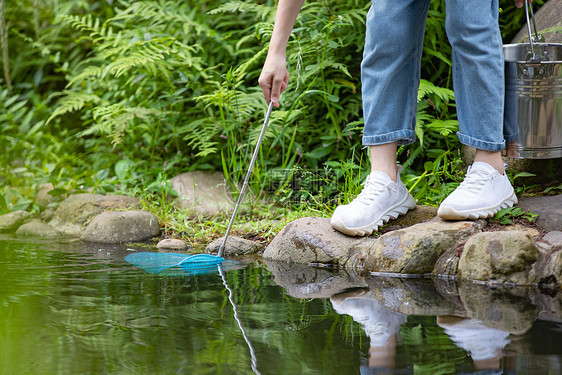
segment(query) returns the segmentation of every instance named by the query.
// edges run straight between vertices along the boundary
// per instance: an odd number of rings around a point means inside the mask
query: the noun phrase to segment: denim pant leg
[[[365,46],[361,68],[363,108],[365,124],[362,141],[363,145],[377,145],[396,141],[400,144],[407,144],[415,142],[415,121],[417,109],[417,94],[420,77],[420,64],[425,26],[430,0],[373,0],[367,16]]]
[[[457,134],[461,143],[480,149],[488,151],[498,151],[504,148],[505,144],[503,133],[504,79],[504,70],[503,47],[498,21],[499,13],[499,5],[498,0],[446,0],[446,29],[453,53],[453,81],[459,124],[459,130]]]

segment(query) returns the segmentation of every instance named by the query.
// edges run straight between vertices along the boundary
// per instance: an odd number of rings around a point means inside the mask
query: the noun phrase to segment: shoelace
[[[489,173],[485,171],[481,170],[469,170],[465,176],[464,181],[460,184],[458,188],[463,189],[472,193],[476,193],[480,191],[486,182],[491,178]]]
[[[371,178],[370,174],[364,183],[363,182],[364,187],[360,194],[358,195],[354,201],[360,203],[367,205],[376,198],[379,194],[383,192],[386,187],[386,185],[381,182]]]

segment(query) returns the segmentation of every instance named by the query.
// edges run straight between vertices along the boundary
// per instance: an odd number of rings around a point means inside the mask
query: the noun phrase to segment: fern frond
[[[222,133],[222,124],[209,118],[205,118],[193,121],[192,121],[187,125],[180,127],[179,134],[186,134],[183,139],[188,142],[188,144],[194,151],[198,151],[195,156],[200,157],[208,156],[217,152],[217,147],[218,143],[215,139]]]
[[[213,9],[206,13],[211,15],[228,12],[233,13],[254,13],[263,20],[268,18],[272,16],[273,12],[271,7],[264,5],[240,1],[231,1],[226,4]]]
[[[109,134],[113,138],[112,142],[114,146],[120,143],[127,128],[133,121],[138,119],[146,121],[150,121],[151,118],[162,116],[162,111],[153,108],[137,107],[131,107],[127,106],[122,103],[114,103],[116,104],[95,107],[92,112],[94,121],[93,125],[78,134],[78,136],[82,137],[90,135],[98,135]]]
[[[58,101],[55,109],[47,121],[48,124],[54,118],[71,112],[75,112],[83,109],[86,104],[96,104],[101,102],[101,98],[94,94],[75,92],[67,90],[63,92],[63,96]]]
[[[87,36],[81,38],[91,40],[95,42],[99,42],[113,38],[115,38],[112,28],[106,25],[105,23],[101,24],[99,18],[93,18],[91,14],[83,16],[73,15],[62,15],[57,18],[57,21],[67,24],[73,28],[87,34]]]
[[[452,90],[445,88],[436,86],[432,83],[426,80],[421,79],[417,99],[419,103],[423,98],[429,94],[434,94],[445,102],[449,102],[450,100],[454,100],[454,93]]]

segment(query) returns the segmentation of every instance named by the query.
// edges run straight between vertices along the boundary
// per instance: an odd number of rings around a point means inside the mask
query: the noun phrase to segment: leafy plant
[[[133,1],[25,0],[5,3],[5,25],[9,51],[2,64],[9,67],[12,85],[0,81],[0,118],[2,122],[0,165],[0,182],[5,186],[25,186],[17,195],[3,188],[2,210],[10,209],[21,200],[29,200],[38,184],[50,181],[61,198],[72,191],[93,188],[95,192],[117,192],[148,197],[163,206],[170,193],[165,177],[191,170],[222,170],[234,190],[244,176],[266,109],[257,82],[273,28],[276,6],[274,1],[251,2],[243,0],[223,1],[190,0],[181,2],[149,0]],[[281,99],[282,107],[274,111],[251,181],[253,196],[262,200],[266,192],[295,212],[303,205],[323,216],[338,202],[345,202],[357,194],[370,167],[360,143],[362,130],[360,65],[368,3],[352,0],[335,2],[325,1],[305,2],[289,41],[288,56],[291,84]],[[459,144],[454,134],[457,128],[451,78],[451,52],[444,25],[444,0],[430,4],[422,61],[416,130],[417,142],[399,149],[399,159],[404,166],[405,183],[420,203],[436,204],[461,180]],[[504,37],[521,27],[521,12],[508,0],[501,0]],[[308,189],[293,190],[296,177],[311,180]]]
[[[519,207],[508,207],[503,209],[496,213],[492,219],[493,221],[497,222],[502,225],[508,225],[513,224],[514,220],[518,219],[522,220],[526,220],[529,222],[533,222],[538,216],[538,214],[535,214],[529,211],[524,211]]]

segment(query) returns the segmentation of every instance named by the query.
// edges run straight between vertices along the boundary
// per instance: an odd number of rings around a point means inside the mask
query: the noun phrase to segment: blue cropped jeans
[[[366,38],[361,69],[362,90],[365,125],[362,141],[364,145],[377,145],[397,141],[399,145],[415,142],[415,124],[417,108],[417,94],[420,78],[420,64],[425,26],[430,0],[373,0],[367,16]],[[505,147],[503,132],[504,73],[503,46],[498,24],[499,10],[498,0],[446,0],[446,31],[452,47],[453,81],[459,125],[458,137],[461,143],[486,151],[499,151]]]

